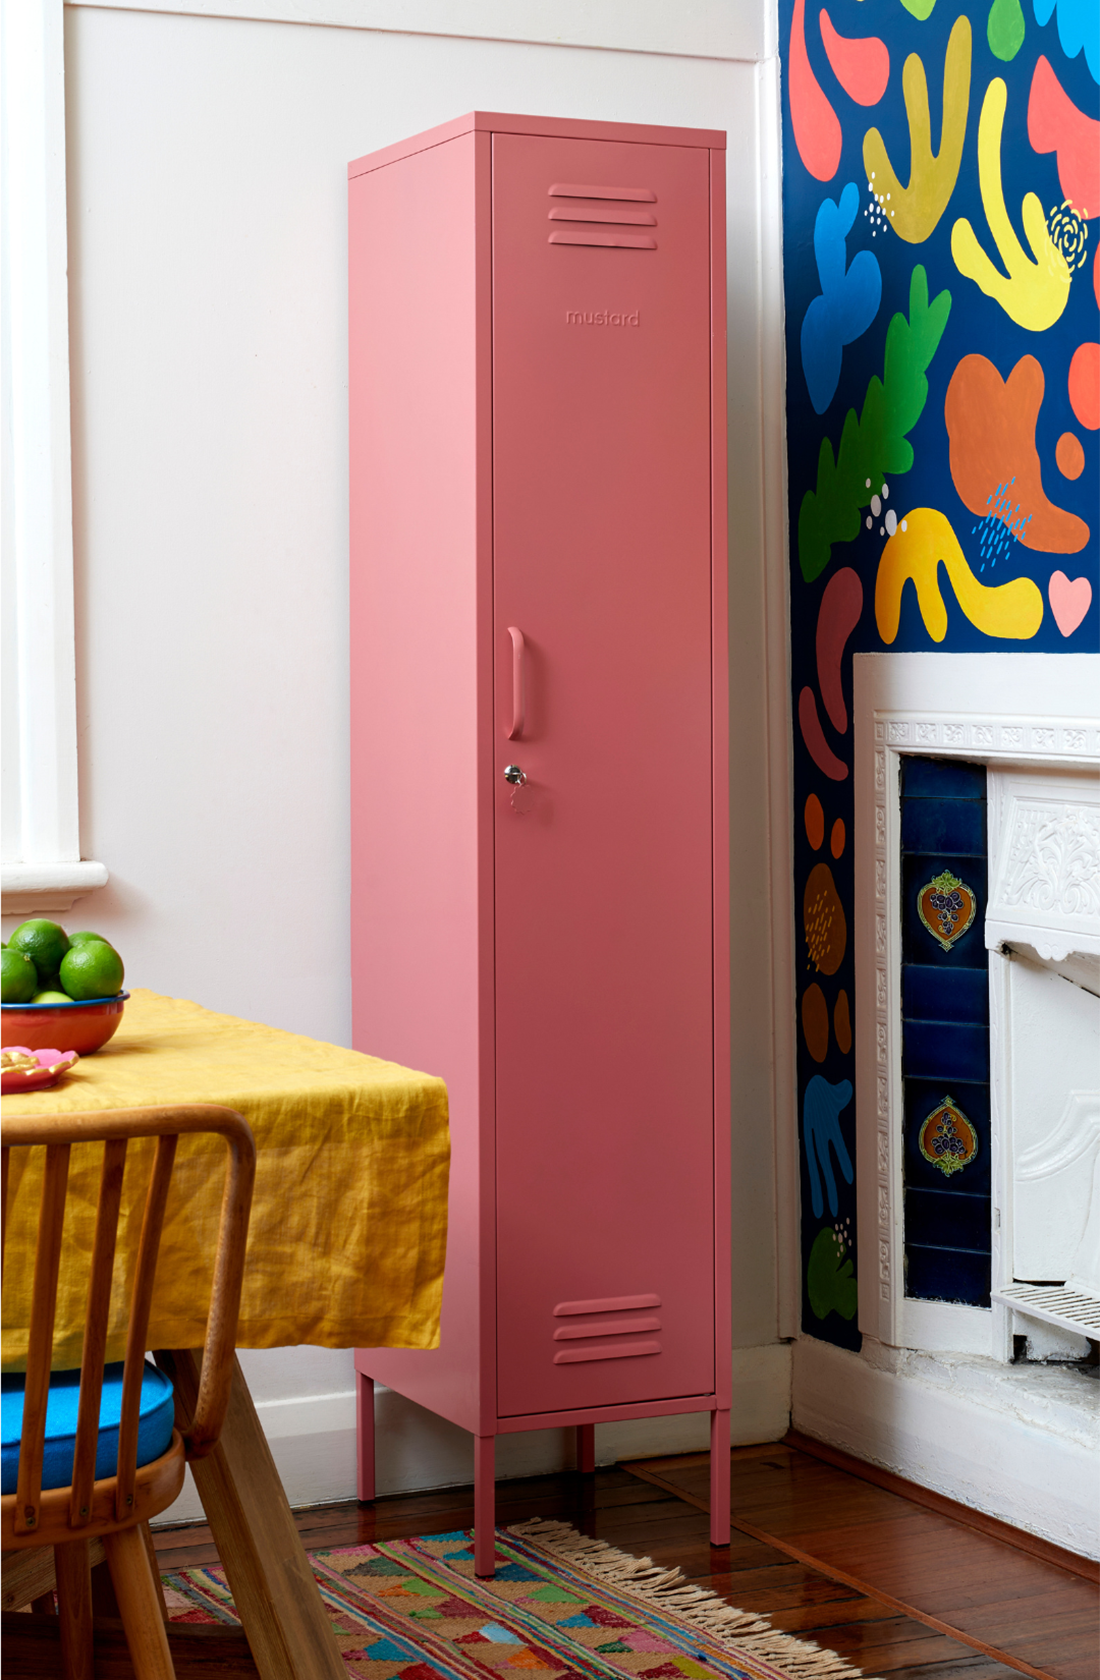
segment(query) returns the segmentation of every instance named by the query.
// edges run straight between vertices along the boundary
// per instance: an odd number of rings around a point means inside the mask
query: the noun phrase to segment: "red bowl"
[[[0,1011],[0,1049],[18,1045],[34,1050],[56,1047],[76,1051],[83,1056],[93,1053],[109,1041],[119,1027],[128,993],[124,991],[113,997],[66,1004],[28,1004],[4,1005]]]

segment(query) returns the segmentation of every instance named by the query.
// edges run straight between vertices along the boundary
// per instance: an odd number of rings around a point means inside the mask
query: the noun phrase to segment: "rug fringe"
[[[508,1528],[506,1532],[533,1543],[612,1586],[649,1602],[656,1609],[674,1612],[718,1641],[782,1668],[794,1680],[865,1680],[864,1671],[811,1641],[774,1630],[767,1619],[729,1605],[718,1593],[686,1582],[680,1569],[656,1566],[650,1558],[636,1558],[602,1541],[584,1536],[567,1523],[549,1519],[534,1519]]]

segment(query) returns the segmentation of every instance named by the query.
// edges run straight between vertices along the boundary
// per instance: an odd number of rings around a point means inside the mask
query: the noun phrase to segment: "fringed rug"
[[[686,1583],[679,1570],[668,1570],[581,1535],[564,1523],[538,1520],[496,1532],[497,1566],[494,1580],[475,1580],[471,1530],[313,1552],[310,1559],[349,1674],[360,1680],[724,1680],[853,1680],[862,1673],[813,1643],[771,1630],[768,1621],[730,1606],[717,1595]],[[237,1623],[223,1569],[193,1568],[164,1576],[170,1617],[178,1622]]]

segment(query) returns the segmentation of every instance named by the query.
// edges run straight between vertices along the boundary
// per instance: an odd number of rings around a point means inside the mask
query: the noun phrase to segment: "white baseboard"
[[[292,1507],[355,1499],[356,1463],[354,1390],[327,1394],[257,1400],[257,1410]],[[473,1436],[380,1385],[376,1390],[376,1433],[378,1493],[389,1494],[468,1484],[473,1482]],[[790,1401],[790,1347],[786,1344],[735,1350],[731,1437],[735,1445],[779,1439],[788,1428]],[[709,1414],[697,1413],[596,1425],[597,1462],[607,1464],[626,1458],[703,1451],[709,1444]],[[498,1480],[542,1474],[570,1467],[573,1463],[573,1431],[552,1429],[500,1436],[496,1447]],[[158,1520],[159,1525],[203,1520],[201,1505],[189,1473],[182,1495]]]
[[[886,1348],[865,1338],[865,1354],[857,1355],[806,1336],[794,1345],[792,1427],[978,1510],[1088,1557],[1100,1557],[1100,1507],[1097,1464],[1100,1392],[1095,1381],[1063,1367],[1011,1366],[969,1355],[925,1354]]]

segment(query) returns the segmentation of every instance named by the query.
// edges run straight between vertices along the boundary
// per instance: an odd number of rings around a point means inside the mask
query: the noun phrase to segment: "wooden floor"
[[[498,1521],[502,1526],[534,1516],[557,1516],[635,1555],[648,1555],[747,1610],[768,1615],[776,1628],[812,1639],[882,1680],[1011,1680],[1018,1672],[1055,1680],[1098,1680],[1098,1589],[1052,1549],[1043,1557],[879,1486],[790,1443],[734,1450],[731,1463],[735,1532],[729,1550],[711,1550],[708,1540],[706,1454],[599,1470],[592,1478],[566,1474],[502,1483],[498,1489]],[[342,1504],[304,1509],[296,1520],[309,1549],[471,1526],[473,1490],[462,1488],[378,1500],[372,1507]],[[195,1628],[173,1646],[180,1680],[255,1675],[246,1651],[218,1630]],[[217,1561],[207,1530],[194,1526],[154,1531],[163,1570]],[[123,1680],[127,1667],[116,1629],[102,1623],[95,1680]],[[4,1668],[9,1680],[25,1672],[43,1680],[55,1671],[45,1638],[24,1668],[8,1640]]]

